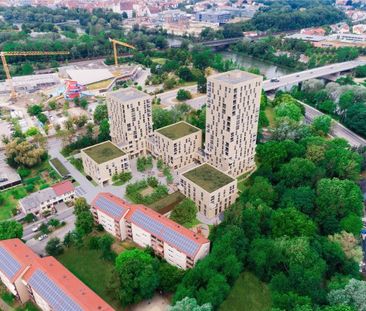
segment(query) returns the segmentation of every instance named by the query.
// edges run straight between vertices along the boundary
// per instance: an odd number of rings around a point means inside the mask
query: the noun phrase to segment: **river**
[[[246,68],[255,67],[259,69],[261,73],[265,75],[267,79],[275,78],[284,75],[290,74],[291,70],[287,68],[279,67],[276,65],[257,59],[253,58],[249,56],[232,52],[221,52],[224,59],[230,59],[233,61]]]

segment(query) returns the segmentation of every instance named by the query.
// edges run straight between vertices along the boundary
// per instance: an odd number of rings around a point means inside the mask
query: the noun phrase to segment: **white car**
[[[41,241],[47,238],[49,236],[46,234],[41,235],[39,238],[38,236],[38,241]]]
[[[32,227],[32,232],[37,232],[39,229],[41,225],[39,224],[40,225],[36,225]]]

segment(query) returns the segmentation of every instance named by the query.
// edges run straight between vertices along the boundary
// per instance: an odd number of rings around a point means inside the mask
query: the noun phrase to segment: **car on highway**
[[[44,234],[38,237],[38,241],[42,241],[48,237],[48,235],[46,234]]]
[[[279,79],[277,78],[274,78],[270,79],[270,82],[279,82]]]

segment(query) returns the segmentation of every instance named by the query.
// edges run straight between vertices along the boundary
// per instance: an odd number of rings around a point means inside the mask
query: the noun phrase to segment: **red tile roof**
[[[147,207],[143,205],[131,204],[127,203],[120,198],[110,193],[99,193],[93,201],[92,206],[111,217],[119,221],[120,221],[122,217],[117,219],[110,214],[95,206],[95,201],[101,196],[110,201],[121,207],[121,209],[128,209],[128,213],[124,216],[129,222],[134,223],[132,219],[133,214],[138,210],[139,210],[152,219],[156,220],[164,226],[169,228],[180,234],[193,241],[197,244],[201,245],[211,242],[205,238],[201,235],[197,234],[190,230],[180,225],[166,217],[158,213],[152,209]],[[174,246],[178,249],[178,247]],[[135,225],[139,226],[138,224]],[[145,228],[142,229],[146,230]]]
[[[51,257],[39,258],[23,276],[24,280],[28,282],[36,271],[40,270],[44,272],[48,278],[49,278],[58,286],[63,290],[66,295],[82,308],[82,310],[89,311],[114,311],[114,309],[75,276],[59,262],[55,258],[50,256]]]
[[[114,311],[114,309],[77,278],[53,257],[49,257],[41,258],[19,239],[11,239],[0,241],[0,247],[4,249],[21,267],[11,281],[14,282],[23,272],[22,279],[28,282],[35,271],[40,270],[44,272],[48,278],[52,280],[56,285],[64,291],[66,295],[82,308],[82,310],[89,311]]]
[[[36,254],[26,245],[19,239],[7,239],[9,240],[4,240],[0,241],[0,247],[1,247],[6,250],[9,255],[20,264],[20,268],[19,270],[10,281],[12,282],[16,280],[25,268],[31,264],[38,258],[39,258],[37,254]]]
[[[69,192],[70,192],[74,191],[74,187],[71,181],[65,181],[58,183],[52,186],[52,187],[55,192],[57,196],[61,196]]]

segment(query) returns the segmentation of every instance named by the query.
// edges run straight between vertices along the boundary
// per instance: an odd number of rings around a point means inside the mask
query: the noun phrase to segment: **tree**
[[[178,204],[172,212],[170,216],[171,219],[178,223],[183,225],[191,223],[196,217],[197,209],[195,204],[192,200],[188,199],[184,199],[183,201]]]
[[[357,78],[361,78],[366,77],[366,65],[364,65],[356,67],[354,71],[355,71],[355,75]]]
[[[339,231],[340,227],[339,221],[351,213],[361,216],[363,207],[363,198],[359,187],[354,182],[347,180],[340,180],[336,178],[331,179],[322,179],[317,183],[316,192],[317,195],[316,200],[316,219],[322,230],[325,234],[331,234]]]
[[[272,234],[274,237],[289,236],[287,237],[306,236],[312,237],[316,232],[316,226],[314,222],[306,215],[292,207],[276,210],[272,215],[271,225],[272,229]]]
[[[42,106],[40,105],[32,105],[30,106],[29,106],[27,110],[30,115],[32,116],[36,116],[42,112]]]
[[[82,98],[79,103],[79,105],[82,109],[86,109],[88,105],[88,103],[87,99],[83,98]]]
[[[325,136],[329,134],[331,128],[332,118],[326,115],[320,115],[322,116],[315,117],[312,122],[312,128],[314,132],[320,135]]]
[[[290,187],[294,187],[306,185],[312,185],[315,180],[317,176],[317,168],[314,163],[309,160],[300,158],[293,158],[290,162],[282,165],[279,171],[276,175],[277,180],[284,184],[285,186]]]
[[[17,138],[8,143],[5,147],[5,152],[7,159],[9,165],[17,167],[17,166],[22,165],[26,167],[30,168],[40,163],[44,158],[46,153],[44,149],[33,144],[27,141],[22,141]]]
[[[328,236],[328,239],[333,242],[339,244],[342,249],[345,255],[348,259],[352,259],[353,261],[359,263],[362,259],[362,250],[357,240],[353,234],[345,231],[341,231],[340,233],[336,233]]]
[[[211,311],[212,309],[212,307],[210,303],[206,303],[203,305],[199,306],[197,303],[196,299],[187,297],[186,297],[181,300],[176,302],[174,306],[170,307],[169,306],[169,311]]]
[[[88,234],[92,232],[93,228],[94,221],[92,213],[89,211],[83,211],[78,214],[76,219],[75,226],[78,233],[82,236],[88,235]]]
[[[75,199],[74,204],[74,213],[75,215],[79,215],[82,212],[90,211],[90,207],[85,198],[81,197],[79,197]]]
[[[101,142],[106,141],[111,139],[110,134],[110,128],[109,124],[108,119],[105,119],[100,122],[99,127],[98,141]]]
[[[111,249],[113,242],[114,244],[114,239],[111,235],[107,234],[105,234],[99,238],[98,241],[98,247],[101,251],[102,253],[102,257],[107,260],[114,260],[115,256],[115,255]]]
[[[119,291],[118,295],[122,305],[125,306],[137,303],[145,299],[151,298],[159,284],[159,277],[157,272],[158,266],[157,260],[144,251],[137,249],[130,250],[127,250],[119,254],[116,260],[116,271],[119,277]]]
[[[159,265],[158,273],[159,277],[159,285],[158,289],[165,293],[174,293],[182,280],[183,276],[184,278],[185,271],[165,262],[161,262]]]
[[[331,305],[343,305],[353,307],[359,311],[366,311],[366,282],[354,279],[351,279],[347,285],[342,289],[332,290],[328,295],[328,299]]]
[[[179,68],[177,73],[179,77],[180,78],[185,81],[193,81],[194,77],[191,71],[188,67],[184,66],[183,66]]]
[[[47,254],[51,256],[57,256],[63,253],[64,250],[61,242],[59,238],[55,237],[55,238],[50,239],[47,244],[45,249],[46,249]]]
[[[351,107],[347,110],[347,114],[345,119],[344,121],[346,126],[360,135],[364,137],[366,137],[366,108],[365,104],[358,104],[360,105],[355,105]]]
[[[4,221],[0,222],[0,240],[12,239],[13,238],[22,238],[23,234],[23,228],[21,224],[15,221],[11,220],[7,221]]]
[[[303,117],[301,109],[295,104],[291,102],[289,103],[284,102],[279,104],[279,105],[275,107],[275,112],[276,118],[281,118],[286,117],[292,120],[296,121],[300,121]]]
[[[100,104],[96,106],[93,117],[96,124],[100,124],[101,121],[105,119],[108,119],[108,115],[107,106],[106,104]]]
[[[197,89],[199,93],[203,93],[203,94],[207,92],[207,79],[203,73],[202,74],[198,76],[197,81]]]
[[[305,187],[301,187],[289,189],[286,190],[282,196],[279,205],[281,208],[294,207],[307,215],[312,216],[314,212],[315,193],[310,187],[306,186]]]
[[[176,98],[178,101],[182,101],[187,100],[192,98],[192,96],[190,92],[184,89],[179,89],[181,90],[178,90]]]
[[[272,185],[269,181],[269,180],[263,177],[259,176],[255,178],[253,183],[254,184],[247,188],[247,189],[243,194],[241,197],[248,202],[250,202],[255,205],[261,204],[264,203],[269,206],[273,206],[274,203],[277,197],[277,195]]]

